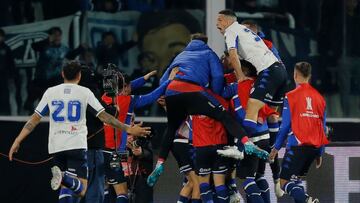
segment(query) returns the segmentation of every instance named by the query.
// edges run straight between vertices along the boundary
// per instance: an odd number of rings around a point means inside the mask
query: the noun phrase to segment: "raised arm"
[[[11,162],[13,158],[13,154],[17,152],[19,148],[22,141],[33,131],[36,126],[40,123],[41,117],[39,114],[35,113],[34,113],[24,126],[23,128],[17,137],[14,141],[10,149],[9,154],[9,159]]]
[[[148,94],[144,95],[141,95],[137,97],[135,104],[135,108],[140,108],[147,105],[151,104],[157,101],[158,97],[159,99],[162,94],[163,96],[167,87],[170,82],[170,80],[168,80],[153,91]]]

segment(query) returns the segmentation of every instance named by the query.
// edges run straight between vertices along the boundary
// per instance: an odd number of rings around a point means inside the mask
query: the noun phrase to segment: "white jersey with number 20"
[[[87,149],[87,137],[86,114],[87,106],[97,117],[104,109],[104,108],[89,89],[76,84],[65,83],[47,89],[37,107],[34,111],[43,118],[49,111],[50,122],[48,148],[50,154],[63,151],[75,149]]]

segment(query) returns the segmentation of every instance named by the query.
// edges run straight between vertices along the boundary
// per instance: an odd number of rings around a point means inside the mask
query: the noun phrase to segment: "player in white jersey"
[[[258,119],[258,111],[267,103],[274,108],[277,106],[282,104],[286,88],[287,74],[286,70],[282,63],[280,63],[276,57],[259,36],[243,25],[238,23],[235,13],[230,10],[223,10],[218,13],[217,23],[216,26],[224,36],[229,55],[229,61],[230,65],[235,71],[238,80],[244,80],[245,76],[241,69],[240,58],[249,62],[256,68],[258,75],[251,92],[246,111],[246,116],[242,126],[252,135],[255,131]]]
[[[51,181],[52,190],[56,190],[62,185],[59,197],[59,203],[72,202],[73,195],[83,197],[86,191],[87,181],[87,156],[86,158],[87,142],[86,109],[89,108],[101,121],[121,130],[124,130],[130,134],[137,136],[144,136],[150,133],[150,128],[135,125],[131,127],[120,122],[115,118],[106,112],[100,103],[89,89],[78,85],[81,78],[81,65],[76,61],[71,61],[63,67],[62,75],[64,79],[64,83],[47,89],[33,114],[15,140],[9,152],[9,159],[12,160],[13,156],[18,150],[22,141],[26,138],[39,123],[42,117],[49,113],[50,118],[49,139],[48,146],[49,154],[52,154],[55,165],[52,169],[53,177]]]

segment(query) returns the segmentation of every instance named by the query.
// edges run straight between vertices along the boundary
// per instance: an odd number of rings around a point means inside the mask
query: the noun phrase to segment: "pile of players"
[[[257,32],[257,25],[249,20],[239,24],[235,15],[230,9],[218,12],[217,27],[225,37],[226,49],[222,63],[207,44],[207,36],[200,34],[194,34],[190,43],[172,62],[160,81],[166,81],[170,72],[177,72],[176,76],[169,84],[165,93],[165,105],[167,113],[168,123],[167,133],[163,140],[157,164],[153,172],[148,179],[148,185],[154,185],[164,169],[163,164],[171,150],[178,163],[180,170],[186,177],[177,203],[194,202],[239,202],[240,198],[235,179],[240,178],[247,202],[255,203],[270,202],[270,192],[268,183],[264,176],[266,162],[269,160],[273,175],[276,197],[281,197],[285,192],[293,197],[296,202],[320,202],[307,194],[302,186],[300,176],[305,176],[313,160],[320,162],[324,146],[328,141],[324,133],[325,119],[325,102],[319,93],[309,85],[311,73],[311,65],[305,62],[295,64],[294,79],[298,86],[295,90],[287,94],[283,110],[285,114],[281,133],[279,128],[277,107],[283,104],[287,83],[287,73],[277,51],[270,41],[263,39],[265,34]],[[289,135],[287,152],[281,173],[277,154],[287,136]],[[224,66],[231,71],[224,75]],[[289,117],[290,111],[296,114]],[[297,103],[292,98],[300,99]],[[266,153],[271,151],[270,158]],[[299,127],[300,123],[307,123]]]
[[[135,136],[144,136],[150,133],[149,128],[144,128],[139,125],[132,125],[133,110],[158,100],[167,111],[168,128],[163,138],[156,167],[147,180],[148,186],[153,186],[164,171],[164,163],[171,150],[179,165],[180,172],[186,176],[178,203],[192,202],[219,203],[240,202],[240,195],[236,183],[236,177],[240,178],[247,202],[254,203],[270,202],[270,192],[268,183],[264,176],[266,162],[271,162],[276,194],[279,198],[285,192],[294,198],[295,202],[315,203],[320,201],[306,194],[297,177],[305,175],[310,165],[315,159],[320,163],[324,147],[328,142],[324,132],[325,120],[325,102],[319,93],[309,85],[311,74],[311,65],[305,62],[295,64],[294,79],[299,86],[284,97],[287,86],[287,73],[276,50],[269,41],[265,40],[263,34],[258,32],[256,24],[250,21],[239,24],[234,12],[230,10],[219,11],[216,25],[225,38],[226,50],[222,62],[207,44],[207,37],[201,33],[191,35],[191,40],[185,49],[175,57],[161,79],[159,88],[147,95],[139,96],[131,96],[131,90],[143,84],[146,77],[133,81],[126,79],[120,94],[114,97],[105,94],[102,99],[105,104],[112,106],[115,102],[115,117],[108,114],[90,90],[78,85],[81,78],[80,66],[73,62],[64,66],[63,72],[64,84],[49,88],[45,93],[34,113],[14,142],[9,153],[10,161],[14,153],[18,151],[20,144],[31,132],[48,111],[50,115],[49,152],[54,155],[57,166],[53,167],[51,185],[54,190],[60,189],[59,202],[72,202],[72,196],[84,196],[87,188],[86,127],[86,106],[105,124],[106,147],[105,154],[108,183],[114,186],[117,203],[129,202],[126,180],[121,166],[113,155],[119,148],[121,152],[127,149],[128,134]],[[288,148],[280,171],[277,153],[288,135]],[[278,108],[283,105],[281,128],[278,122]]]

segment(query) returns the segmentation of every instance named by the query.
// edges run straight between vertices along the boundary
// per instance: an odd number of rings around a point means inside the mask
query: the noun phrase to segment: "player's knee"
[[[262,108],[265,104],[265,103],[259,100],[251,98],[249,98],[247,105],[246,113],[247,112],[248,114],[248,110],[250,112],[258,112],[260,108]]]
[[[284,179],[280,179],[280,184],[281,188],[285,188],[284,187],[289,181]]]
[[[273,114],[271,115],[267,118],[267,121],[270,123],[278,123],[279,118],[278,120],[279,117],[277,116],[279,115]]]
[[[86,190],[86,186],[84,189],[83,187],[83,190],[77,195],[82,198],[83,197],[85,197],[87,189]]]

